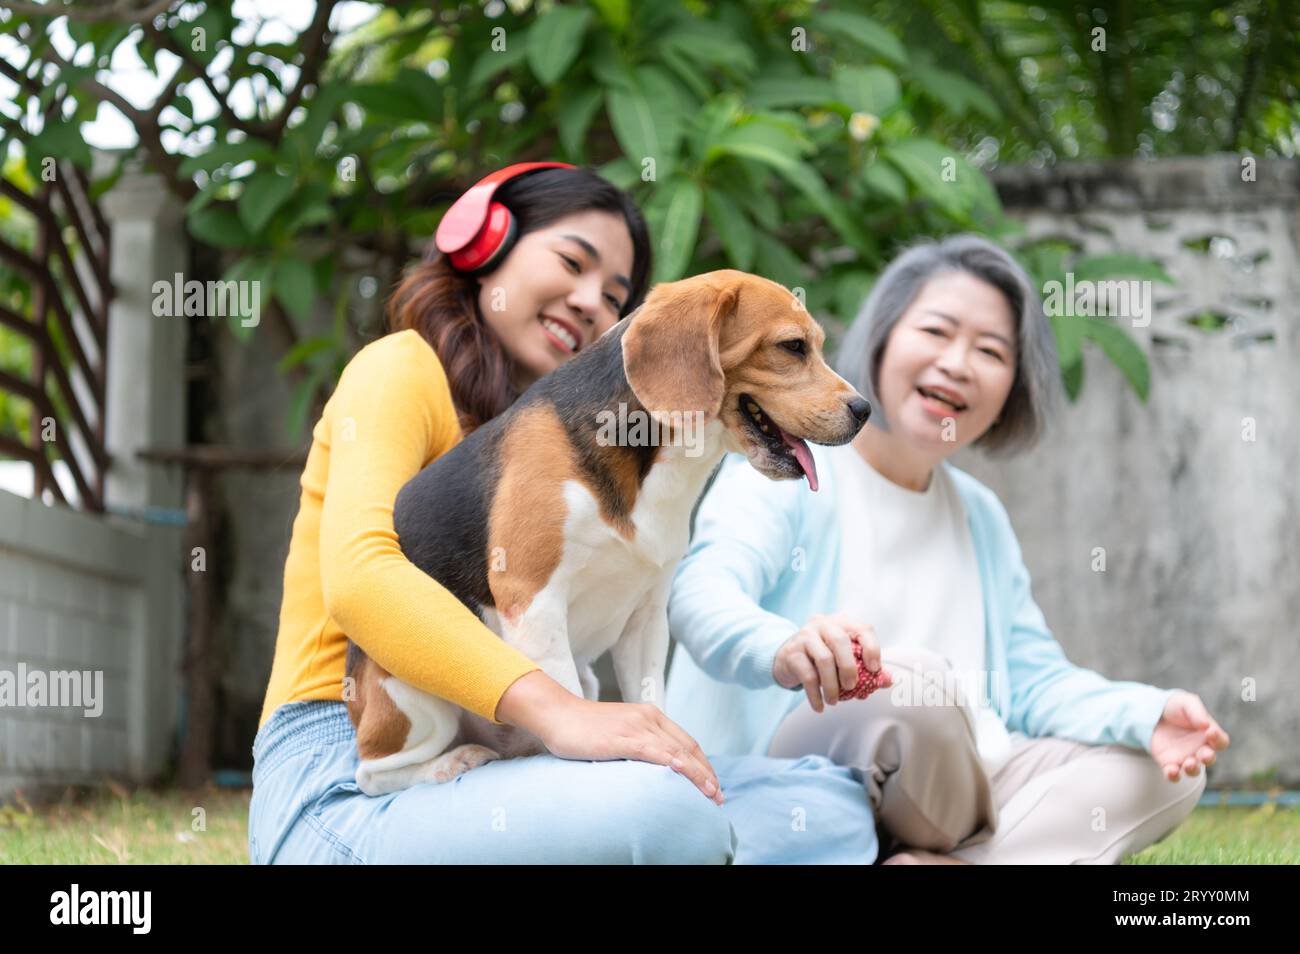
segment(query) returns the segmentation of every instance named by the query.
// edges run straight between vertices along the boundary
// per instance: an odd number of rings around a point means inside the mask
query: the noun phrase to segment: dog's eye
[[[805,355],[805,343],[803,339],[793,339],[795,340],[783,341],[779,345],[794,354],[801,355]]]

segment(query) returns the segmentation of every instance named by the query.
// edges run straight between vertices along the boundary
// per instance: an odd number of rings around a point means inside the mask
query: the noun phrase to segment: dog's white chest
[[[575,658],[592,660],[611,647],[621,636],[631,615],[643,603],[665,574],[670,574],[684,554],[688,540],[689,508],[684,515],[657,509],[639,498],[630,516],[636,533],[629,540],[601,517],[597,501],[585,486],[575,481],[566,485],[565,494],[568,512],[564,553],[551,583],[559,586],[568,596],[568,635]]]
[[[648,474],[629,517],[635,533],[629,539],[601,517],[598,502],[587,487],[578,481],[567,482],[564,489],[567,510],[564,553],[551,582],[568,595],[568,634],[575,658],[592,660],[617,642],[632,614],[675,569],[689,545],[689,515],[712,465],[710,460],[689,461],[696,466],[655,466]]]

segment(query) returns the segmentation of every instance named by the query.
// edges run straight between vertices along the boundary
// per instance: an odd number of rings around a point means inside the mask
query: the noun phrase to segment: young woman
[[[644,221],[629,197],[589,170],[548,163],[549,168],[507,167],[484,180],[515,220],[494,259],[470,268],[434,247],[400,284],[389,302],[390,333],[365,347],[350,361],[314,430],[287,561],[277,645],[254,752],[248,847],[252,862],[384,863],[870,861],[877,851],[870,809],[851,773],[824,757],[730,759],[715,770],[692,738],[654,706],[590,701],[570,694],[403,556],[393,528],[393,501],[403,484],[470,430],[505,410],[532,382],[558,367],[641,304],[652,260]],[[346,642],[349,637],[394,676],[494,721],[516,725],[539,736],[553,755],[489,762],[446,784],[423,784],[382,797],[367,797],[356,785],[356,737],[344,704]],[[855,834],[820,837],[756,824],[791,800]]]
[[[869,422],[849,446],[817,449],[820,493],[754,479],[744,463],[728,459],[700,506],[692,546],[674,581],[669,614],[678,646],[670,672],[666,709],[712,756],[739,751],[781,756],[823,754],[854,770],[867,789],[885,844],[899,848],[886,863],[1114,863],[1167,835],[1193,809],[1206,783],[1202,771],[1230,741],[1195,694],[1117,681],[1071,665],[1045,625],[1006,512],[991,491],[945,461],[965,445],[1011,453],[1034,443],[1057,397],[1059,378],[1053,334],[1028,276],[1005,252],[977,237],[963,236],[908,249],[884,272],[841,346],[836,367],[874,406]],[[870,671],[885,671],[882,689],[837,704],[841,691],[856,685],[855,641]]]

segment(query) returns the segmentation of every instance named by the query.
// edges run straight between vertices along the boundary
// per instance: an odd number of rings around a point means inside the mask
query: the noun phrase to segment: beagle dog
[[[734,270],[721,270],[654,287],[641,306],[410,480],[395,498],[394,524],[404,553],[569,691],[593,700],[599,696],[592,663],[609,650],[623,700],[663,705],[669,634],[667,604],[675,568],[689,545],[689,515],[726,451],[743,452],[752,466],[771,479],[803,479],[816,491],[817,473],[806,441],[835,446],[851,441],[869,416],[869,404],[822,359],[824,333],[792,292],[771,280]],[[513,726],[496,724],[397,680],[350,641],[346,673],[356,681],[347,707],[358,737],[357,785],[372,796],[426,782],[445,782],[489,760],[545,753],[539,738]]]

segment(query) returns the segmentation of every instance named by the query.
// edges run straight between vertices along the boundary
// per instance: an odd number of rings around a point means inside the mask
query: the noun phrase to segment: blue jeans
[[[878,852],[875,826],[866,790],[852,771],[821,756],[774,758],[750,755],[710,757],[726,798],[721,808],[704,796],[688,779],[665,766],[632,760],[578,761],[544,755],[486,763],[444,784],[422,784],[386,796],[368,797],[356,787],[356,734],[342,702],[295,702],[280,706],[256,735],[248,850],[253,863],[437,864],[586,863],[748,864],[777,863],[872,864]]]

